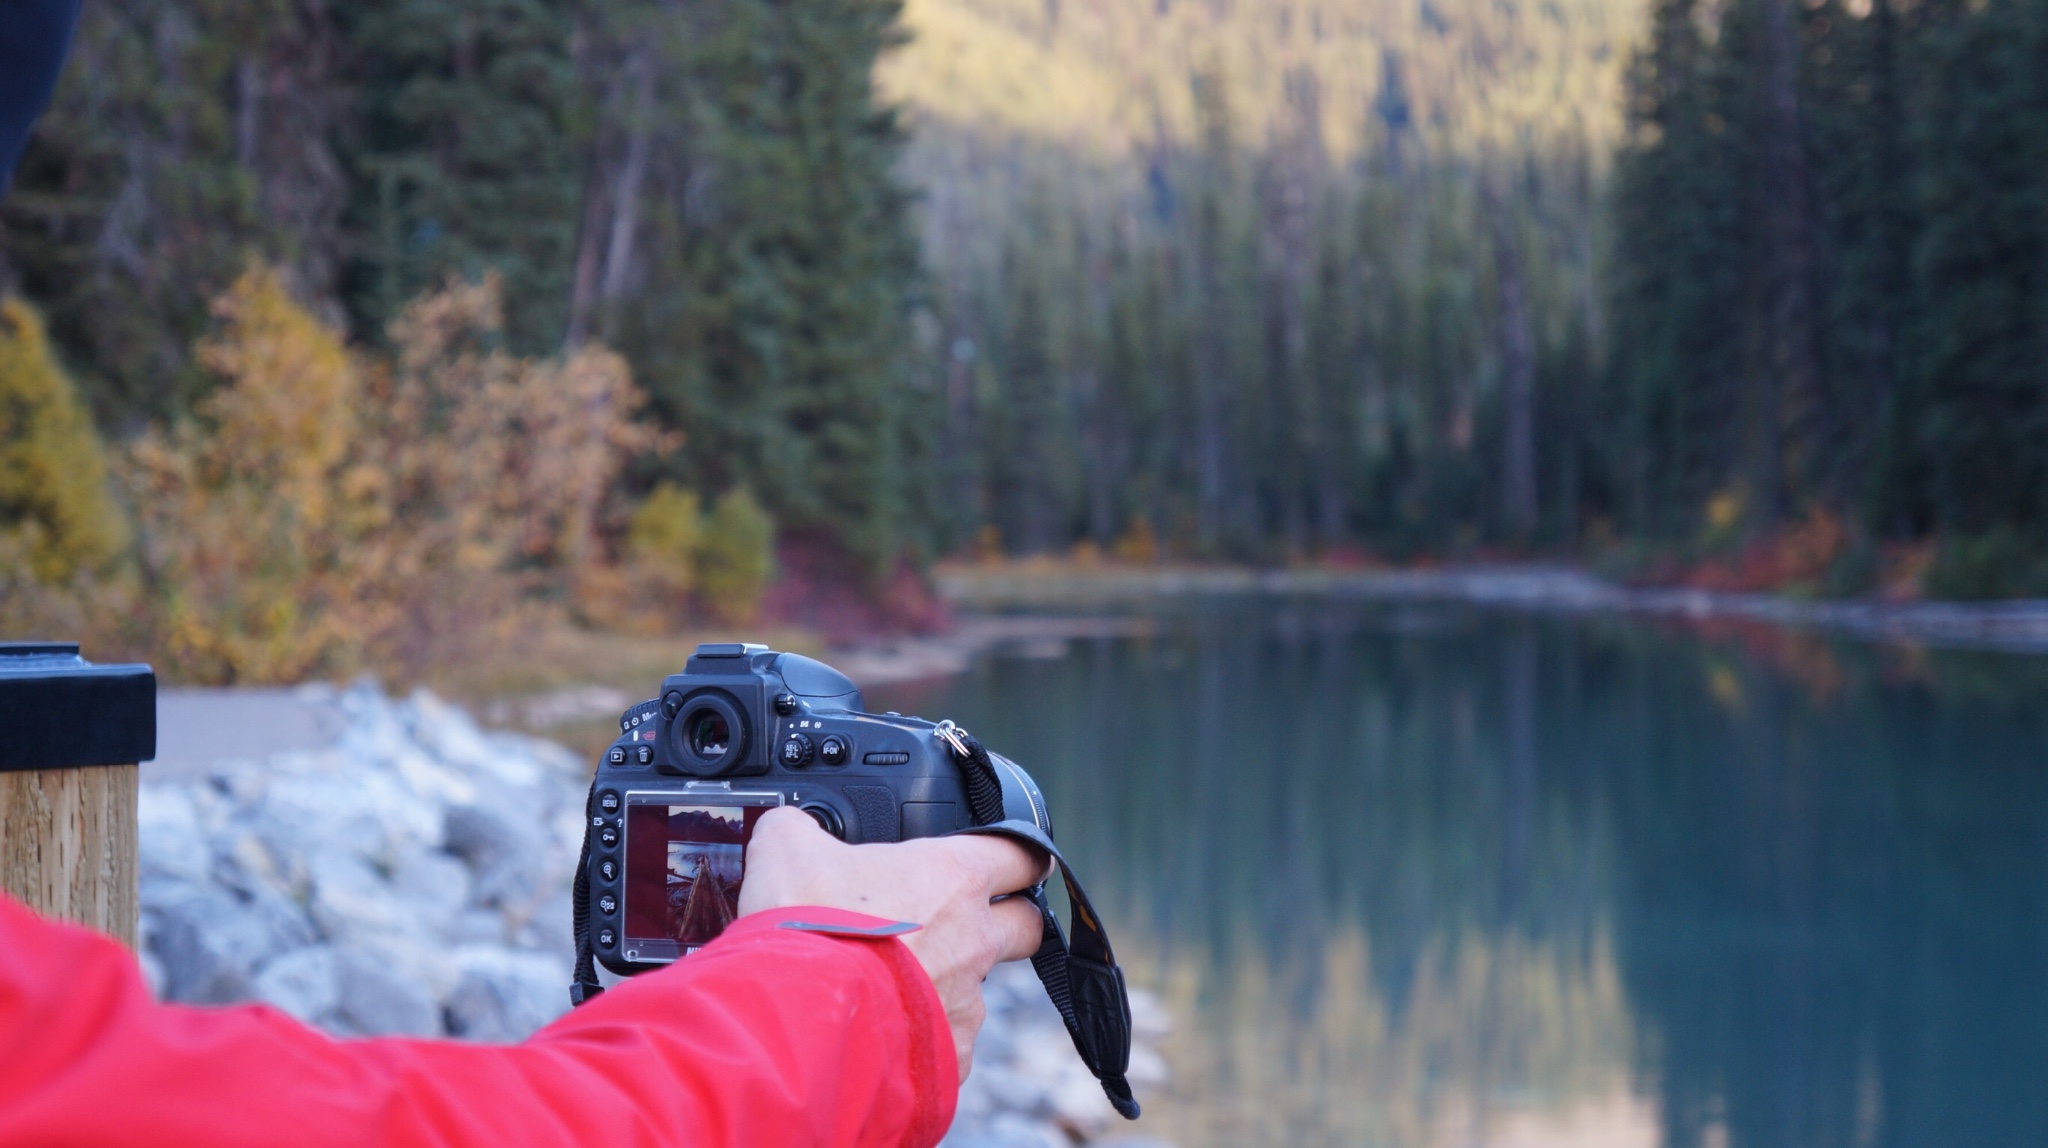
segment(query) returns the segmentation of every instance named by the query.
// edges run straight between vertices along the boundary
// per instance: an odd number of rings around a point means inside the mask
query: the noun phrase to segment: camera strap
[[[1041,947],[1030,959],[1086,1067],[1097,1077],[1118,1114],[1135,1121],[1140,1111],[1126,1078],[1132,1042],[1131,1012],[1125,979],[1092,903],[1047,831],[1037,823],[1005,817],[1001,778],[988,751],[976,738],[948,722],[941,725],[938,736],[950,746],[963,774],[970,812],[977,824],[956,834],[1001,836],[1042,849],[1056,861],[1074,916],[1074,933],[1070,944],[1048,900],[1043,882],[1027,892],[1040,913],[1044,928]]]
[[[572,914],[575,960],[570,993],[572,1006],[579,1006],[603,993],[603,988],[597,977],[590,931],[590,882],[589,873],[592,823],[596,816],[595,801],[597,781],[593,778],[590,792],[586,799],[584,837],[572,887]]]

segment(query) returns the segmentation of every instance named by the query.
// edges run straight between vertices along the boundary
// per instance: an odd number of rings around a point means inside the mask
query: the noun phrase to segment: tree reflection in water
[[[1135,977],[1164,991],[1182,1027],[1169,1044],[1178,1082],[1141,1125],[1188,1145],[1301,1144],[2031,1145],[2048,1141],[2048,988],[2048,885],[2039,876],[2048,827],[2048,674],[2034,660],[1996,655],[1922,655],[1755,630],[1700,633],[1623,620],[1535,617],[1448,606],[1241,600],[1172,608],[1149,637],[1081,641],[1060,661],[990,658],[951,683],[871,692],[871,705],[956,718],[1031,768],[1047,788],[1060,838],[1112,920]]]

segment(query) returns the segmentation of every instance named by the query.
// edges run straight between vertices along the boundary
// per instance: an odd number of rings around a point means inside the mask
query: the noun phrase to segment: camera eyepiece
[[[735,702],[721,691],[708,691],[685,699],[670,727],[675,760],[684,773],[705,777],[721,776],[731,772],[745,760],[749,736],[747,724]]]

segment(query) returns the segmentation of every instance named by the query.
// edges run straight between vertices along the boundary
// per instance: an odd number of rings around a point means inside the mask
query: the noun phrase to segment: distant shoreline
[[[866,689],[947,678],[966,672],[986,652],[1045,659],[1063,656],[1076,639],[1146,636],[1159,625],[1142,610],[1147,603],[1204,596],[1324,597],[1355,601],[1460,603],[1535,612],[1747,621],[1786,628],[1835,633],[1873,642],[2048,655],[2048,599],[1979,603],[1801,599],[1779,594],[1627,587],[1561,564],[1483,564],[1402,570],[1317,569],[1260,570],[1228,567],[1152,567],[1014,562],[992,566],[947,565],[935,572],[936,589],[955,610],[953,625],[938,633],[877,636],[815,653]],[[609,739],[609,722],[643,692],[614,682],[572,681],[533,693],[472,699],[487,722],[580,742],[578,737]],[[205,691],[285,695],[294,691]],[[596,732],[566,734],[591,723]]]
[[[1793,628],[1824,629],[1874,641],[2023,653],[2048,653],[2048,599],[1977,602],[1928,601],[1892,602],[1869,599],[1816,600],[1769,593],[1737,593],[1685,588],[1631,588],[1564,565],[1494,564],[1403,570],[1290,569],[1273,570],[1221,567],[1032,567],[1014,564],[1003,567],[946,567],[935,576],[941,595],[957,607],[972,611],[1014,609],[1073,609],[1134,604],[1150,599],[1214,595],[1323,596],[1358,600],[1463,602],[1505,608],[1564,613],[1627,613],[1701,619],[1740,619]]]

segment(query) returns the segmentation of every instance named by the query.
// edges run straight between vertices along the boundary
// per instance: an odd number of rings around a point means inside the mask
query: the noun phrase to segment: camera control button
[[[850,757],[851,751],[846,740],[836,735],[826,737],[819,745],[818,750],[819,759],[825,764],[835,766],[844,764]]]
[[[846,835],[843,822],[836,810],[823,802],[811,801],[800,804],[799,809],[811,816],[826,832],[843,841]]]
[[[619,833],[617,827],[606,825],[599,831],[599,842],[605,848],[611,848],[616,847],[619,841]]]
[[[804,768],[810,764],[814,751],[813,745],[809,737],[801,733],[791,733],[782,743],[780,751],[780,760],[782,765],[789,768]]]
[[[618,876],[618,866],[616,861],[608,858],[601,861],[598,866],[598,872],[602,880],[609,882],[615,881]]]
[[[600,912],[610,915],[616,912],[618,907],[618,902],[616,898],[608,893],[599,898],[597,903]]]
[[[624,747],[614,746],[608,751],[607,760],[611,765],[623,765],[626,760],[626,751]]]
[[[617,814],[621,808],[621,799],[619,793],[612,791],[607,791],[600,794],[598,798],[598,805],[600,810],[607,815]]]
[[[910,754],[903,752],[870,752],[864,756],[864,763],[872,765],[900,765],[908,763]]]
[[[642,744],[636,748],[636,759],[639,764],[644,765],[651,764],[653,759],[653,746]]]
[[[774,706],[776,713],[782,716],[790,716],[796,713],[799,707],[798,699],[792,694],[785,692],[777,695],[774,700]]]
[[[596,935],[596,943],[600,948],[609,950],[615,946],[617,940],[615,931],[610,928],[600,928]]]

